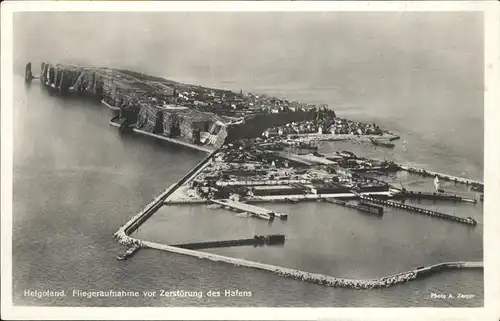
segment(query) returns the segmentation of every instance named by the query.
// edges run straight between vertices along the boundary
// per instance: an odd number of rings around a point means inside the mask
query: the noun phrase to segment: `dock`
[[[428,177],[433,177],[437,176],[440,179],[472,186],[480,186],[484,187],[484,183],[479,181],[461,177],[451,175],[427,170],[409,166],[399,165],[400,168],[411,173],[417,174]]]
[[[453,194],[447,193],[437,193],[409,191],[401,191],[392,195],[393,198],[400,199],[416,199],[439,200],[446,200],[456,202],[477,203],[477,200],[475,199],[468,198]]]
[[[256,235],[252,238],[231,240],[215,241],[202,242],[194,243],[187,243],[175,245],[171,245],[180,248],[195,250],[213,248],[229,247],[240,246],[262,246],[266,245],[270,246],[275,245],[283,245],[285,242],[285,235],[279,234],[275,234],[271,235],[262,236]]]
[[[223,207],[239,212],[244,213],[248,213],[262,219],[272,220],[276,217],[282,220],[288,220],[288,214],[284,213],[276,212],[260,207],[240,202],[228,199],[222,199],[220,200],[212,199],[211,202],[222,206]]]
[[[405,204],[386,200],[369,197],[370,196],[358,195],[363,200],[370,202],[392,207],[409,211],[430,216],[447,220],[464,224],[474,226],[477,224],[477,221],[470,217],[464,218],[452,215],[439,212]]]
[[[374,214],[378,216],[382,216],[383,214],[383,207],[362,202],[355,204],[333,198],[325,198],[324,201],[327,202],[338,205],[346,207],[351,208],[364,212],[371,214]]]

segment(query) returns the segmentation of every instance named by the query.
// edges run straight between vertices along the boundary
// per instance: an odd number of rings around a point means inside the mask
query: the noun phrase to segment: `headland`
[[[30,63],[26,67],[26,83],[37,78],[49,93],[67,97],[92,99],[115,113],[109,122],[124,134],[141,134],[205,152],[210,154],[177,182],[168,188],[120,228],[115,234],[116,241],[131,246],[120,258],[130,257],[141,247],[159,249],[191,256],[269,271],[281,276],[329,286],[365,289],[390,286],[409,281],[428,274],[452,268],[482,268],[482,262],[447,262],[415,269],[387,277],[370,279],[354,279],[329,276],[197,251],[192,246],[166,245],[133,238],[131,234],[161,207],[170,204],[214,204],[247,214],[249,219],[256,218],[272,221],[294,219],[286,213],[277,213],[261,207],[262,203],[280,201],[292,204],[304,201],[326,201],[338,206],[345,206],[382,216],[385,207],[396,207],[415,213],[466,225],[472,228],[478,223],[472,217],[462,217],[409,205],[403,203],[406,198],[429,199],[459,203],[475,203],[482,200],[483,182],[412,167],[403,164],[360,157],[348,151],[337,151],[331,155],[318,154],[318,145],[323,141],[348,140],[365,141],[384,148],[393,148],[399,136],[374,124],[369,124],[341,118],[326,105],[315,105],[291,101],[259,94],[227,91],[186,84],[125,70],[43,63],[39,77],[33,77]],[[374,177],[373,173],[387,173],[405,171],[435,177],[436,193],[425,193],[399,188]],[[475,198],[447,193],[439,187],[439,179],[467,185],[479,194]],[[218,246],[235,242],[223,241]]]

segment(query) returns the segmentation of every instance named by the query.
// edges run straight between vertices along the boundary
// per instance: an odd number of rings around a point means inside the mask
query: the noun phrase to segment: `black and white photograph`
[[[158,10],[140,9],[137,3],[109,2],[109,6],[63,2],[41,10],[33,4],[26,11],[12,2],[2,7],[2,281],[3,308],[15,309],[50,308],[176,308],[450,308],[477,308],[481,312],[493,299],[487,293],[499,284],[492,276],[498,256],[498,239],[486,239],[497,235],[499,182],[498,105],[488,94],[499,89],[490,74],[498,68],[498,59],[488,54],[488,37],[500,33],[488,27],[487,9],[499,9],[482,2],[455,11],[451,5],[437,11],[430,1],[418,10],[374,3],[358,9],[352,4],[345,9],[328,6],[323,10],[300,10],[298,4],[265,4],[219,3],[202,7],[185,4],[158,4]],[[57,317],[49,312],[33,313],[30,319]],[[234,312],[233,318],[252,319],[251,312]],[[5,8],[11,8],[8,22],[4,18]],[[84,309],[71,317],[87,317]]]

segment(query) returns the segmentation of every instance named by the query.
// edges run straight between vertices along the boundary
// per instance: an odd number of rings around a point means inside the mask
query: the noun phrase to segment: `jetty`
[[[399,199],[415,199],[438,200],[444,200],[456,202],[477,203],[477,200],[475,199],[468,198],[454,194],[446,193],[441,193],[432,192],[434,193],[426,192],[408,191],[402,190],[392,195],[392,198]]]
[[[467,185],[484,187],[484,183],[479,181],[461,177],[456,176],[423,169],[404,165],[399,165],[400,169],[407,171],[410,173],[418,174],[427,177],[437,177],[441,179],[457,183],[461,183]]]
[[[324,201],[327,202],[338,205],[346,207],[351,208],[364,212],[371,214],[374,214],[378,216],[382,216],[384,211],[383,207],[363,202],[360,202],[356,204],[351,203],[341,200],[333,198],[325,198]]]
[[[248,213],[254,216],[259,218],[268,220],[272,220],[276,217],[282,220],[288,220],[288,214],[284,213],[276,212],[260,207],[256,206],[229,199],[224,199],[220,200],[214,199],[209,200],[215,204],[221,205],[222,207],[236,211],[242,213]]]
[[[279,234],[275,234],[271,235],[262,236],[256,235],[252,238],[230,240],[214,241],[191,243],[187,243],[175,245],[171,245],[176,247],[195,250],[213,248],[229,247],[240,246],[262,246],[266,245],[270,246],[277,245],[283,245],[285,242],[285,235]]]
[[[388,200],[380,199],[375,198],[363,195],[359,195],[359,198],[366,201],[405,210],[416,213],[423,214],[429,216],[447,220],[464,224],[474,226],[477,224],[476,220],[470,217],[464,218],[431,210],[426,209],[401,203]]]

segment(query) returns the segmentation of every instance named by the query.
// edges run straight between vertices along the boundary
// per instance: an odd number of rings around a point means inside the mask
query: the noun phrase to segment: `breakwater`
[[[460,183],[467,185],[484,187],[484,183],[479,181],[461,177],[451,175],[427,170],[409,166],[399,165],[400,169],[407,171],[411,173],[418,174],[427,177],[434,177],[436,176],[441,179],[453,182]]]
[[[268,264],[204,252],[176,247],[147,241],[142,241],[143,247],[166,251],[174,253],[217,262],[222,262],[234,265],[266,271],[273,273],[278,276],[330,287],[345,288],[364,290],[389,287],[404,283],[437,273],[452,269],[483,269],[483,262],[467,262],[463,261],[453,262],[444,262],[429,266],[424,266],[400,273],[384,277],[361,279],[329,276],[317,273],[314,273]]]
[[[135,231],[139,226],[156,212],[164,203],[164,201],[182,185],[187,182],[197,173],[203,169],[208,163],[218,152],[218,149],[209,155],[194,167],[178,181],[155,198],[141,211],[124,224],[114,235],[119,242],[126,244],[137,244],[139,241],[128,236]]]
[[[380,204],[417,213],[422,214],[429,216],[443,219],[464,224],[474,226],[478,223],[471,217],[464,218],[427,209],[417,207],[401,203],[381,199],[373,198],[368,196],[362,195],[358,195],[361,199],[366,201]]]

